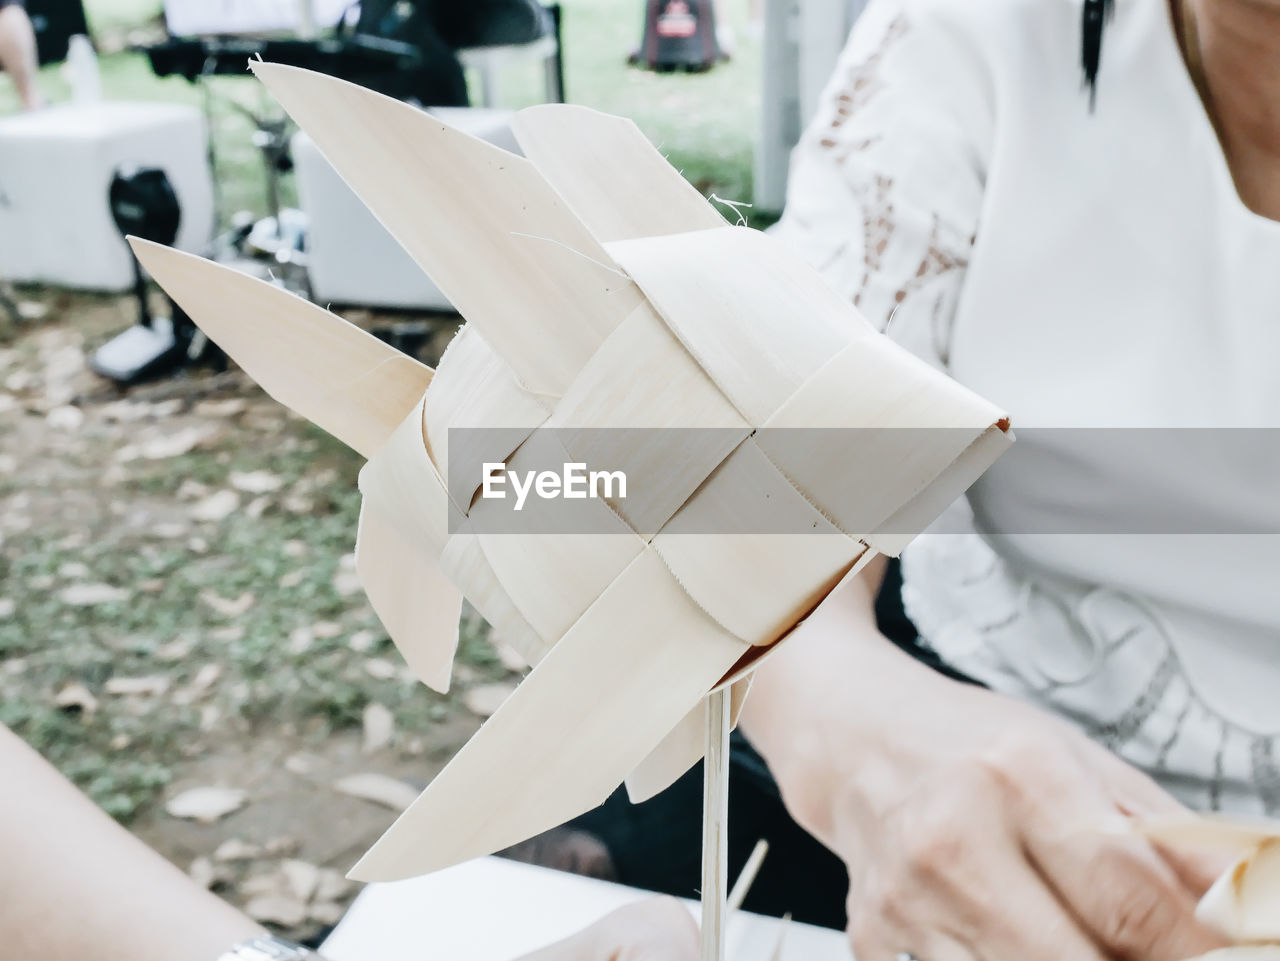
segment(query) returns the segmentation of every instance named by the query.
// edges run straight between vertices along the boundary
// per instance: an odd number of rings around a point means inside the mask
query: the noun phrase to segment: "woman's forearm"
[[[0,726],[0,946],[0,956],[62,961],[212,961],[233,944],[263,933],[260,927],[193,881],[110,819],[11,732]]]

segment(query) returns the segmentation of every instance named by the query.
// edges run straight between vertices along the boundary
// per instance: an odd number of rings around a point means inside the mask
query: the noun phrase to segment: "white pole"
[[[298,37],[303,40],[314,40],[318,34],[317,23],[313,4],[313,0],[297,0],[299,24],[298,31]]]
[[[728,816],[730,709],[730,691],[728,687],[709,694],[707,704],[706,753],[705,757],[701,905],[702,910],[701,943],[701,961],[725,961],[725,930],[728,887]]]

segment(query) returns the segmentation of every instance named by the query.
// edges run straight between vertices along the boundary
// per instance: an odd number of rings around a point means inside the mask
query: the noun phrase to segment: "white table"
[[[127,164],[162,168],[169,177],[181,206],[181,222],[176,247],[200,253],[211,239],[214,226],[213,191],[207,156],[205,124],[198,109],[181,104],[109,102],[66,105],[0,118],[0,275],[10,281],[119,292],[133,286],[132,258],[112,219],[107,192],[116,169]]]
[[[452,310],[450,302],[343,181],[305,132],[293,137],[291,149],[295,165],[300,205],[308,220],[308,270],[313,299],[321,305],[336,304],[405,309]],[[517,152],[518,146],[510,129],[511,112],[481,108],[432,108],[429,112],[443,122],[503,148]],[[449,231],[449,224],[440,224],[439,229]]]
[[[508,961],[567,937],[618,908],[653,895],[635,889],[494,858],[482,858],[438,873],[406,881],[368,886],[321,950],[333,961],[422,961],[427,958],[454,961]],[[729,922],[728,953],[729,961],[853,961],[844,933],[740,912]]]

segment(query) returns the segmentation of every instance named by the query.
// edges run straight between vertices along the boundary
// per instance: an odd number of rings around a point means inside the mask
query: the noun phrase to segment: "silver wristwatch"
[[[303,946],[268,935],[247,940],[234,946],[220,957],[217,961],[324,961],[319,954]]]

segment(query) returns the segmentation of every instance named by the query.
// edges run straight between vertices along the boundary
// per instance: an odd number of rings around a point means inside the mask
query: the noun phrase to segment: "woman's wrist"
[[[847,815],[853,806],[878,806],[899,791],[929,746],[911,725],[911,707],[950,698],[959,686],[906,655],[875,629],[868,614],[819,611],[760,671],[744,714],[745,731],[770,766],[790,812],[803,827],[838,853],[845,856]]]

